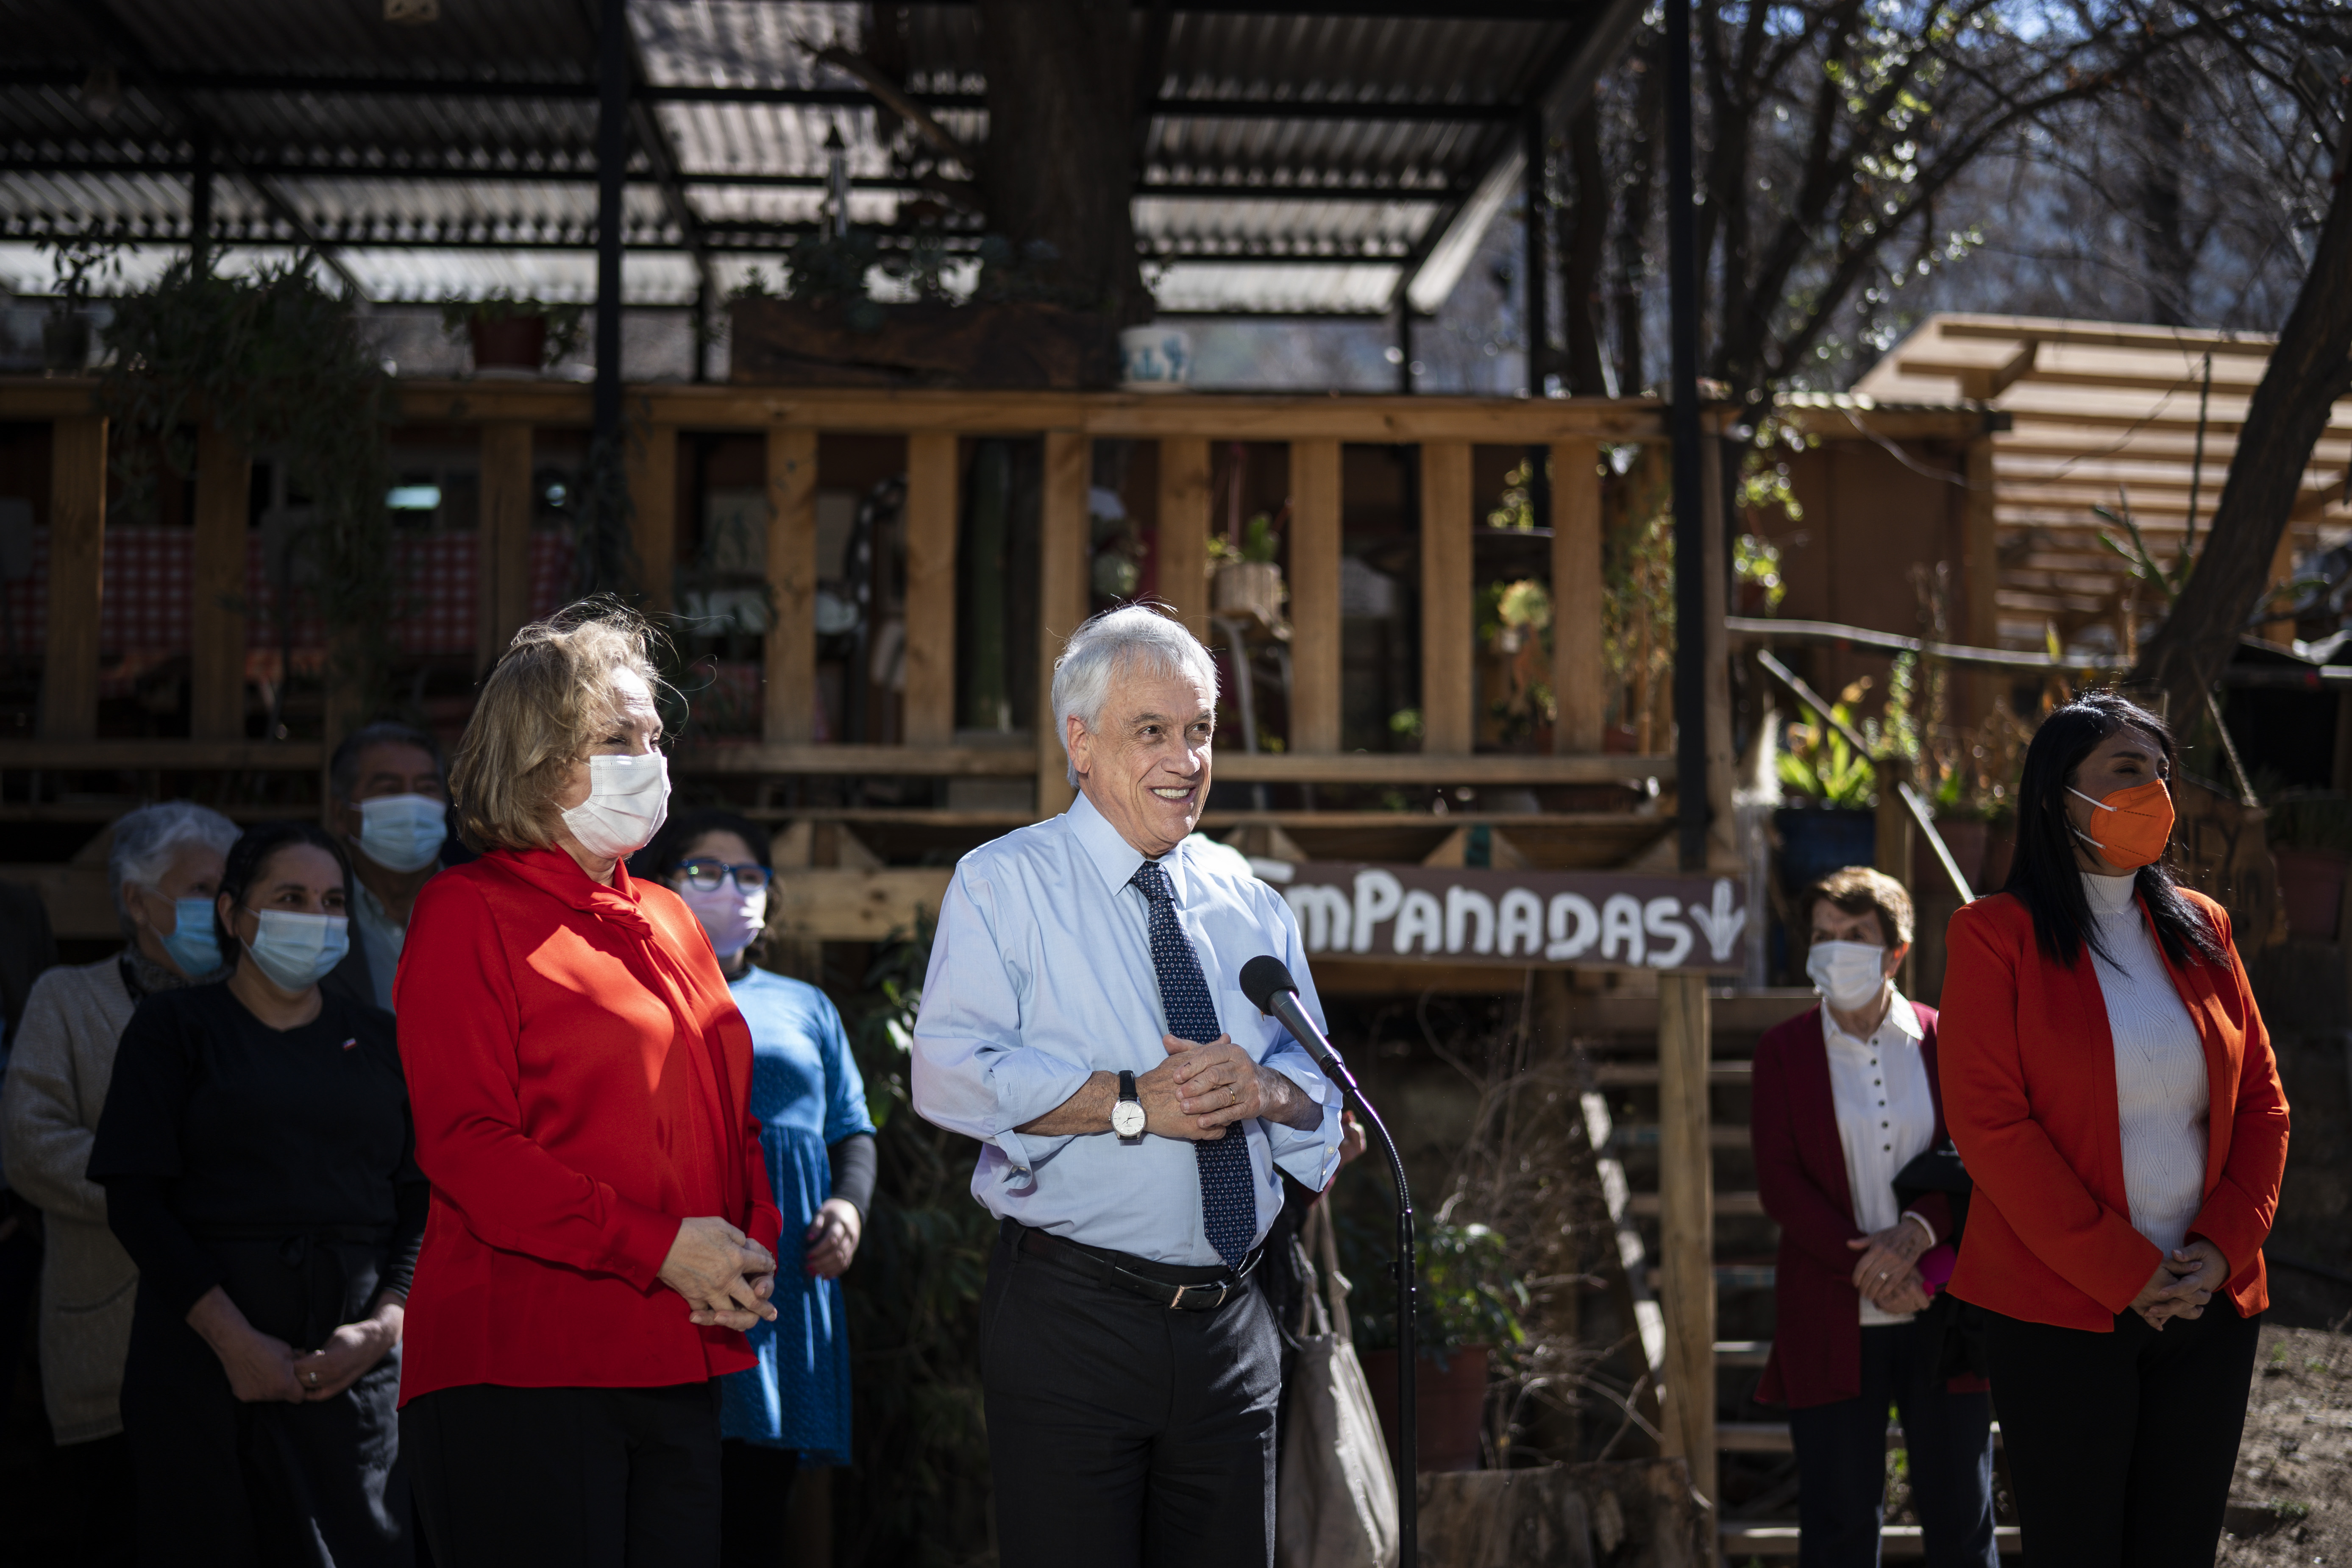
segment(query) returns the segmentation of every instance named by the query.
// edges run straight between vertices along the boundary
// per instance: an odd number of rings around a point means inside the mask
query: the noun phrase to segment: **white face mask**
[[[286,991],[299,993],[317,984],[340,963],[348,952],[348,919],[342,915],[313,914],[277,910],[257,910],[257,928],[254,940],[245,944],[247,952],[267,976]]]
[[[591,792],[586,803],[562,811],[562,820],[584,849],[593,856],[622,859],[649,843],[665,820],[670,788],[665,754],[657,751],[637,755],[596,755],[590,757]]]
[[[1814,941],[1806,964],[1808,976],[1833,1007],[1847,1012],[1858,1011],[1877,998],[1885,981],[1884,963],[1886,949],[1878,945],[1840,941]]]
[[[406,873],[422,869],[437,858],[446,834],[446,804],[418,794],[368,799],[358,804],[363,823],[357,844],[367,858],[393,872]]]
[[[748,894],[741,892],[730,877],[717,889],[706,892],[690,887],[679,889],[680,896],[704,928],[718,956],[727,960],[744,951],[761,933],[765,924],[768,898],[767,889]]]

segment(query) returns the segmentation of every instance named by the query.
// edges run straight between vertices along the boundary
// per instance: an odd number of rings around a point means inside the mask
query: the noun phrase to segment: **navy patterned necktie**
[[[1223,1032],[1193,946],[1176,918],[1171,882],[1159,863],[1147,859],[1130,879],[1148,903],[1148,931],[1169,1034],[1204,1044],[1215,1040]],[[1243,1123],[1233,1123],[1221,1139],[1194,1142],[1205,1236],[1228,1267],[1238,1270],[1248,1254],[1256,1230],[1255,1194]]]

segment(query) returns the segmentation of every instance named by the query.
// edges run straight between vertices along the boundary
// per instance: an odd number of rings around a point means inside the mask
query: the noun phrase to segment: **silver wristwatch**
[[[1132,1071],[1123,1070],[1118,1074],[1119,1094],[1110,1116],[1112,1131],[1120,1139],[1131,1141],[1139,1138],[1145,1131],[1146,1116],[1138,1096],[1135,1076]]]

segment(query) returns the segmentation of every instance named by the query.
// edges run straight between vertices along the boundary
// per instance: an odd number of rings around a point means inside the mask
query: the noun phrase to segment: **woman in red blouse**
[[[432,1207],[407,1314],[401,1431],[425,1542],[440,1568],[543,1560],[647,1566],[717,1560],[720,1443],[716,1377],[755,1364],[740,1330],[775,1315],[770,1304],[779,1226],[749,1104],[752,1044],[698,922],[670,889],[631,879],[622,861],[660,826],[668,791],[646,624],[619,606],[592,602],[523,629],[487,680],[451,773],[460,829],[482,858],[437,877],[419,897],[395,983],[400,1042]]]

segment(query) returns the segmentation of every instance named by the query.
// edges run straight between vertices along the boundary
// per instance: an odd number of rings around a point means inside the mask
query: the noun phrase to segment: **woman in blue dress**
[[[855,1255],[875,1184],[876,1146],[862,1081],[835,1006],[816,987],[757,968],[751,961],[765,924],[772,866],[768,835],[730,811],[701,810],[673,817],[632,865],[632,873],[659,879],[677,891],[707,931],[755,1044],[751,1098],[775,1196],[791,1237],[795,1223],[803,1228],[803,1267],[780,1268],[773,1301],[779,1315],[749,1333],[761,1365],[722,1379],[722,1568],[772,1568],[789,1560],[784,1506],[797,1469],[847,1465],[850,1458],[850,1372],[841,1277]]]

